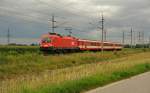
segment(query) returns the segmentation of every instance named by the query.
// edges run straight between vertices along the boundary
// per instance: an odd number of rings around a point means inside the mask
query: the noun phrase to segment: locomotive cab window
[[[50,43],[51,41],[51,39],[47,37],[45,38],[43,38],[42,41],[44,43]]]

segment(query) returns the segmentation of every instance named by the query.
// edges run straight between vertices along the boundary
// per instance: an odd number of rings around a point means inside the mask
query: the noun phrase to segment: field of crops
[[[49,55],[45,56],[40,52],[38,47],[16,46],[18,47],[7,47],[1,46],[0,49],[0,93],[79,93],[82,91],[93,88],[94,87],[101,86],[108,83],[124,78],[140,73],[150,70],[150,54],[149,49],[125,49],[121,51],[105,52],[103,54],[100,52],[88,52],[68,54],[62,55],[64,54],[58,55]],[[24,51],[22,52],[19,51]]]

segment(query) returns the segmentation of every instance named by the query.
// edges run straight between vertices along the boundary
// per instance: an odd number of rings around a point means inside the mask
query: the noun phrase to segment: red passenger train
[[[70,36],[62,36],[56,33],[51,33],[43,35],[40,43],[40,49],[43,51],[50,51],[54,50],[52,51],[57,52],[63,51],[63,52],[67,51],[65,52],[74,51],[99,51],[103,49],[104,50],[121,50],[123,48],[121,44],[117,43],[109,42],[103,42],[103,43],[99,41],[89,40],[81,39]]]

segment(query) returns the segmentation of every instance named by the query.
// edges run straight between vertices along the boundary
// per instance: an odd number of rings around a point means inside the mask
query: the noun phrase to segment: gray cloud
[[[64,28],[69,26],[73,27],[73,34],[78,37],[82,38],[91,39],[95,39],[100,40],[100,34],[101,36],[100,30],[97,30],[98,22],[100,19],[100,14],[102,10],[104,12],[105,20],[105,28],[107,31],[109,40],[120,42],[121,36],[123,31],[129,32],[131,27],[133,27],[137,33],[140,31],[144,31],[147,38],[150,34],[149,30],[150,18],[149,20],[150,12],[150,1],[148,0],[1,0],[0,5],[0,37],[5,37],[7,33],[8,26],[11,28],[12,32],[12,36],[18,38],[24,37],[25,38],[39,38],[41,34],[49,32],[51,28],[49,28],[50,26],[50,21],[48,24],[48,19],[51,19],[51,15],[54,14],[56,17],[57,25],[60,27],[56,29],[56,32],[63,34],[69,33],[65,31]],[[92,23],[94,25],[92,25],[88,23]]]

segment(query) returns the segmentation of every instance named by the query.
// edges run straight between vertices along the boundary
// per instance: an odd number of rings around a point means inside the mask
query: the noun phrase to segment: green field
[[[79,93],[86,90],[107,84],[111,82],[132,76],[136,74],[142,73],[150,70],[150,50],[148,49],[123,49],[122,51],[104,52],[103,54],[100,52],[89,52],[77,53],[56,55],[47,55],[45,56],[40,52],[38,47],[24,46],[0,46],[0,92],[5,93]]]

